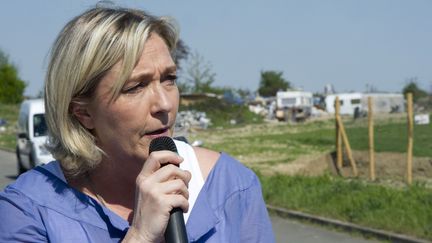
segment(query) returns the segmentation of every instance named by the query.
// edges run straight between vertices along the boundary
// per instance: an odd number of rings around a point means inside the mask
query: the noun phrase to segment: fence
[[[340,113],[340,106],[339,97],[336,97],[335,101],[336,141],[336,165],[339,170],[343,167],[343,147],[345,147],[345,151],[351,166],[353,174],[356,178],[358,174],[357,166],[352,154],[352,150],[349,141]],[[406,171],[406,180],[407,184],[412,184],[413,145],[414,137],[413,107],[412,94],[408,93],[406,96],[407,104],[407,123],[408,135],[407,148]],[[373,112],[373,98],[368,96],[368,126],[369,160],[369,179],[373,181],[376,180],[375,167],[376,167],[375,162],[374,129]]]

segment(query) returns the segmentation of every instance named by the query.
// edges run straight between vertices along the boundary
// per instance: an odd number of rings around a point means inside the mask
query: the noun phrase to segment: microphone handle
[[[167,226],[164,236],[165,236],[165,243],[188,243],[188,241],[183,213],[182,208],[174,208],[170,213],[170,217]],[[154,151],[167,150],[178,153],[176,146],[173,140],[169,137],[163,136],[164,137],[159,137],[152,140],[149,147],[149,154]]]
[[[170,216],[165,233],[165,239],[166,243],[188,243],[188,240],[184,221],[183,212],[181,208],[175,208],[170,212]]]

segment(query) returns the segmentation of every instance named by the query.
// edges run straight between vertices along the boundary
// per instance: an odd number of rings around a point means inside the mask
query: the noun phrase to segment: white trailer
[[[327,95],[325,99],[326,109],[327,112],[331,113],[335,113],[335,106],[334,106],[336,98],[337,97],[339,98],[340,106],[340,114],[345,115],[353,115],[356,108],[360,109],[360,111],[365,109],[362,105],[362,100],[363,94],[361,93],[338,93],[340,94],[335,94]]]
[[[278,91],[276,95],[276,113],[275,115],[278,120],[282,121],[286,121],[290,120],[295,121],[303,120],[309,117],[311,113],[313,102],[313,95],[311,92],[299,91]]]
[[[403,94],[399,93],[356,93],[343,93],[327,95],[325,99],[326,111],[330,113],[335,113],[335,109],[334,105],[336,97],[339,97],[340,107],[340,114],[345,115],[354,115],[356,109],[360,112],[368,112],[368,97],[372,97],[373,101],[373,111],[376,113],[390,113],[405,112],[405,103],[404,99]]]

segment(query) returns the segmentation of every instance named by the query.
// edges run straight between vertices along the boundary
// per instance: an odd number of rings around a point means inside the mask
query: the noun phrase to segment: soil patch
[[[336,154],[334,152],[325,154],[311,156],[311,155],[301,157],[294,161],[286,164],[282,163],[263,168],[263,173],[268,175],[277,173],[289,175],[298,175],[315,176],[324,174],[329,172],[335,175],[341,175],[345,177],[353,177],[352,170],[348,159],[344,156],[343,161],[343,166],[340,170],[336,168]],[[382,152],[380,153],[375,153],[375,167],[376,179],[379,181],[398,181],[402,182],[406,181],[407,167],[406,153]],[[432,185],[432,158],[426,157],[414,157],[413,160],[412,170],[413,180],[423,182]],[[353,156],[357,166],[359,178],[369,179],[369,153],[366,151],[353,151]]]

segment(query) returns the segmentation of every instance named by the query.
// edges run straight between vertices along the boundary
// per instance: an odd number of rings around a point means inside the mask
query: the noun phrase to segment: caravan
[[[405,111],[405,102],[403,94],[397,93],[341,93],[328,95],[325,97],[326,111],[330,113],[335,113],[335,109],[334,104],[337,96],[339,97],[340,107],[340,114],[345,115],[354,115],[355,111],[363,113],[368,111],[368,97],[372,97],[373,101],[373,106],[372,108],[375,113],[397,113]]]
[[[276,95],[276,112],[275,117],[280,121],[290,121],[288,120],[297,121],[304,120],[309,117],[310,117],[313,104],[313,95],[311,92],[299,91],[278,91]]]

